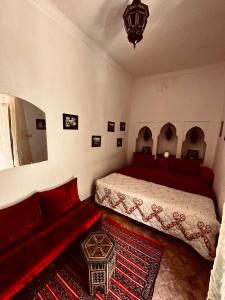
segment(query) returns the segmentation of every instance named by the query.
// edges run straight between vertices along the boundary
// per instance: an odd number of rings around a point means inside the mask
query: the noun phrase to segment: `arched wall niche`
[[[157,146],[157,156],[160,156],[164,154],[164,152],[168,151],[169,152],[171,156],[176,156],[177,152],[177,149],[178,139],[176,127],[171,123],[165,123],[167,124],[163,125],[160,131],[160,133],[158,137]]]
[[[150,154],[152,153],[153,145],[153,140],[152,133],[151,129],[147,126],[144,126],[139,130],[137,139],[136,140],[136,152],[144,152]]]
[[[200,159],[203,161],[205,156],[206,148],[205,135],[204,130],[197,126],[195,126],[188,130],[186,134],[185,139],[182,144],[182,149],[181,153],[183,158],[196,159]]]

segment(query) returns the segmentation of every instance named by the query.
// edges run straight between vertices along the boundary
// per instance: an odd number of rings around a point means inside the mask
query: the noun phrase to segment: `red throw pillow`
[[[39,202],[39,194],[35,192],[35,194],[24,200],[14,205],[4,209],[0,209],[0,250],[1,250],[10,244],[18,240],[33,231],[41,225],[42,225],[42,221],[41,216]]]
[[[158,158],[157,157],[156,164],[159,168],[168,169],[169,169],[169,159],[165,158]]]
[[[173,166],[170,168],[174,171],[182,173],[188,175],[196,176],[200,175],[201,171],[201,161],[197,160],[180,159],[176,159],[174,162]]]
[[[212,170],[210,168],[203,166],[201,169],[201,176],[204,181],[205,182],[210,186],[214,185],[213,184],[214,178],[214,174]]]
[[[165,169],[170,169],[171,167],[171,166],[176,158],[174,157],[170,157],[166,158],[162,157],[163,158],[157,158],[155,162],[155,165],[160,168]]]
[[[133,155],[132,165],[138,167],[153,167],[154,165],[154,155],[141,153],[137,152],[134,152]]]
[[[41,192],[40,193],[40,202],[42,217],[44,221],[49,221],[62,214],[73,207],[78,205],[80,201],[77,188],[77,179],[72,179],[72,180],[56,188],[47,191]]]

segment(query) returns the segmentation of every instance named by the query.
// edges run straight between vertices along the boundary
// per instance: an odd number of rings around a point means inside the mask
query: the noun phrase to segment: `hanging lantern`
[[[149,11],[148,6],[144,4],[139,0],[133,0],[132,4],[128,5],[124,12],[123,16],[125,29],[128,35],[128,40],[133,44],[135,49],[136,44],[142,40],[145,27],[147,23],[147,20],[149,16]]]
[[[173,132],[171,128],[171,126],[169,123],[168,129],[167,129],[165,134],[166,138],[168,141],[172,138]]]
[[[145,131],[143,135],[144,140],[147,141],[148,141],[151,135],[150,129],[147,127],[145,127]]]
[[[198,132],[197,127],[194,127],[191,132],[190,137],[190,139],[192,144],[196,144],[199,138],[199,136]]]

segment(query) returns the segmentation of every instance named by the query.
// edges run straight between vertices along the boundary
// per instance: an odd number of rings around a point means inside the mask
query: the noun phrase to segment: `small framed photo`
[[[152,151],[151,147],[147,146],[143,146],[142,151],[142,153],[147,154],[152,154]]]
[[[92,147],[101,147],[101,136],[92,136]]]
[[[120,131],[125,131],[126,123],[124,122],[120,122]]]
[[[221,137],[223,132],[224,122],[223,120],[221,123],[221,125],[219,135],[219,137]]]
[[[67,129],[78,130],[78,115],[74,115],[68,114],[63,113],[63,129]]]
[[[199,151],[197,150],[193,150],[189,149],[187,152],[187,158],[190,159],[198,159],[199,153]]]
[[[122,147],[122,138],[117,138],[117,147]]]
[[[36,119],[36,129],[39,130],[46,130],[46,120],[44,119]]]
[[[115,130],[115,122],[108,121],[108,132],[114,132]]]

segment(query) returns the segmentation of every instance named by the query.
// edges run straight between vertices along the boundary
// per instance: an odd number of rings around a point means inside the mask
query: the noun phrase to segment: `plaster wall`
[[[127,129],[124,133],[119,131],[119,121],[128,122],[129,104],[130,77],[94,45],[77,29],[61,22],[63,18],[55,20],[50,13],[43,8],[38,6],[38,1],[29,0],[19,1],[0,0],[0,34],[1,38],[0,55],[0,91],[25,99],[37,106],[46,113],[48,156],[48,161],[6,170],[0,172],[0,206],[4,207],[20,200],[36,190],[44,190],[58,185],[68,180],[73,176],[78,177],[78,188],[81,199],[87,198],[93,192],[94,180],[125,164],[126,160],[127,140]],[[69,113],[79,115],[79,130],[63,130],[62,113]],[[102,148],[91,148],[91,135],[102,135]],[[116,121],[116,129],[114,133],[107,133],[107,120]],[[116,148],[116,141],[119,137],[124,138],[123,147]]]
[[[225,87],[224,83],[225,77],[225,64],[220,64],[201,68],[169,73],[151,77],[136,78],[133,83],[132,88],[132,99],[130,121],[128,160],[131,161],[132,153],[135,149],[136,138],[139,131],[143,126],[147,126],[152,130],[153,138],[153,154],[156,154],[158,136],[163,125],[170,121],[176,128],[176,133],[178,137],[177,153],[177,157],[181,156],[182,143],[189,129],[195,126],[202,128],[205,134],[205,141],[207,145],[204,164],[212,168],[215,152],[220,123],[220,117],[224,99],[225,91]]]

